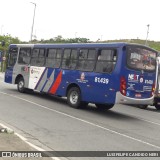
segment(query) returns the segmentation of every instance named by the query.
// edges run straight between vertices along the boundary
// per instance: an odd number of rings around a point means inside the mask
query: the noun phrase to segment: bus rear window
[[[128,48],[127,46],[127,66],[132,69],[140,70],[153,71],[156,69],[156,52],[149,50],[145,48],[133,47],[129,46]]]

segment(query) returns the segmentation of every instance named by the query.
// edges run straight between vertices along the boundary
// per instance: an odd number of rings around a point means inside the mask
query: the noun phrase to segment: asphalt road
[[[115,105],[110,111],[97,111],[95,107],[91,104],[85,109],[78,110],[69,107],[65,99],[48,96],[37,93],[23,94],[19,93],[14,85],[4,83],[2,77],[0,77],[0,123],[3,123],[14,129],[15,131],[24,136],[32,143],[46,150],[71,151],[160,151],[160,111],[157,111],[152,105],[145,110],[140,109],[136,107],[124,105]],[[141,158],[105,158],[107,157],[97,158],[90,157],[82,159],[139,159]],[[155,157],[154,158],[146,157],[141,159],[160,159]],[[83,158],[70,158],[67,159],[74,159],[78,160]]]

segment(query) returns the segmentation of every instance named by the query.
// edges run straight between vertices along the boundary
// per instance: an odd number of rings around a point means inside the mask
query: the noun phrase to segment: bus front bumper
[[[150,98],[141,99],[137,99],[124,96],[119,92],[117,92],[116,95],[116,99],[115,103],[120,104],[132,104],[147,105],[152,105],[154,101],[154,96]]]

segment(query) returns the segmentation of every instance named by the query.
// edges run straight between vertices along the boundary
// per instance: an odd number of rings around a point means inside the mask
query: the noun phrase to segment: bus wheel
[[[155,104],[155,108],[158,110],[160,110],[160,105],[159,104]]]
[[[141,109],[145,109],[149,106],[147,105],[139,105],[137,106]]]
[[[71,87],[73,88],[70,88],[67,94],[67,101],[70,106],[74,108],[78,108],[76,109],[80,108],[81,102],[81,94],[79,88],[75,87]]]
[[[108,105],[104,104],[95,104],[98,110],[107,110],[111,109],[114,105],[115,104],[106,104]]]
[[[19,78],[17,85],[17,88],[20,93],[24,93],[25,91],[24,84],[25,86],[24,79],[22,78],[23,77]]]

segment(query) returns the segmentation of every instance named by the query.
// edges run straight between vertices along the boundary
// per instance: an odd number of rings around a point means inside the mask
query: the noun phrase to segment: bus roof
[[[94,48],[100,48],[98,47],[103,48],[107,47],[112,48],[118,48],[130,45],[137,46],[142,46],[146,48],[151,49],[150,47],[140,44],[133,43],[119,42],[115,42],[111,43],[67,43],[63,44],[59,43],[55,44],[57,43],[53,44],[11,44],[10,47],[29,47],[34,48],[32,47],[37,48],[54,48],[52,47],[57,48],[89,48],[87,47]]]

